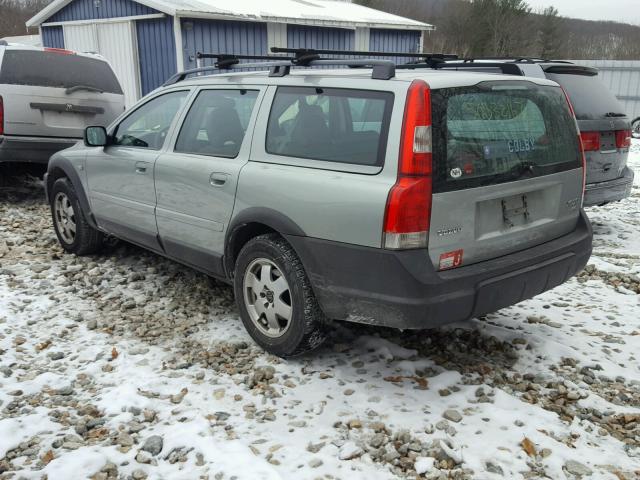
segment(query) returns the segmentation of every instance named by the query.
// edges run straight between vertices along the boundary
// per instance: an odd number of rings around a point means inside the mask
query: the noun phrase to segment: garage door
[[[87,25],[74,25],[64,26],[65,45],[67,49],[83,52],[95,52],[103,56],[110,62],[122,86],[125,96],[126,105],[129,106],[136,102],[140,95],[138,66],[137,62],[134,23],[130,22],[110,22]]]
[[[71,26],[64,26],[63,30],[64,34],[64,44],[67,49],[82,52],[98,52],[98,45],[95,25],[75,25]]]

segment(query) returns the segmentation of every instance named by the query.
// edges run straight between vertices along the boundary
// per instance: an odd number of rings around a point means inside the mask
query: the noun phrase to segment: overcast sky
[[[559,10],[559,14],[563,16],[593,20],[612,20],[636,24],[640,24],[640,0],[526,0],[534,9],[543,8],[552,5]]]

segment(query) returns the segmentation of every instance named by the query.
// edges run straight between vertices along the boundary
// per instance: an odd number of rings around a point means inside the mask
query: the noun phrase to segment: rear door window
[[[268,153],[284,156],[368,166],[382,166],[385,157],[389,123],[393,102],[393,93],[386,92],[340,89],[296,87],[280,87],[276,93],[269,119],[266,144],[266,149]]]
[[[191,108],[184,122],[175,147],[176,152],[235,158],[238,155],[249,124],[258,94],[258,90],[205,90],[200,93]]]
[[[593,120],[620,117],[625,117],[624,109],[618,100],[610,90],[596,77],[598,76],[560,73],[551,73],[547,72],[546,75],[549,79],[557,82],[566,90],[570,98],[578,120]]]
[[[73,54],[68,54],[48,51],[28,50],[13,50],[9,49],[5,51],[0,74],[0,84],[22,85],[70,89],[74,87],[87,87],[92,90],[105,93],[122,94],[122,89],[113,71],[105,61]]]
[[[541,86],[528,82],[509,83],[495,82],[486,82],[477,86],[435,90],[432,97],[433,106],[434,134],[435,191],[448,191],[496,184],[555,173],[581,167],[581,161],[576,124],[561,89],[557,87]]]

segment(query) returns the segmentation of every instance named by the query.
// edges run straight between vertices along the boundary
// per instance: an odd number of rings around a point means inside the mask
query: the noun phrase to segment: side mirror
[[[101,126],[92,126],[86,128],[84,138],[84,142],[86,146],[93,147],[104,147],[108,145],[108,136],[107,132],[105,128]]]

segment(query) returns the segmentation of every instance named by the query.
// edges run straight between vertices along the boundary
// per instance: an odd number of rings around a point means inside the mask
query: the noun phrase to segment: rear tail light
[[[616,145],[618,149],[623,149],[631,147],[631,142],[632,134],[631,130],[621,130],[616,132]]]
[[[600,140],[600,132],[581,132],[581,139],[584,151],[599,151],[601,147]]]
[[[386,249],[407,249],[426,248],[428,244],[428,235],[430,224],[432,196],[432,163],[431,98],[429,85],[421,80],[414,80],[408,90],[404,116],[398,170],[398,178],[394,186],[390,189],[386,207],[383,244]]]
[[[585,135],[589,136],[592,132],[581,133],[579,127],[575,111],[573,107],[569,97],[565,89],[561,87],[564,94],[569,107],[570,111],[575,123],[578,136],[578,141],[582,162],[582,198],[581,207],[584,203],[584,198],[586,190],[586,182],[587,168],[585,150],[586,152],[585,143]],[[598,132],[597,137],[597,143],[598,145],[597,150],[601,149],[600,148],[600,136]]]
[[[0,96],[0,135],[4,135],[4,107],[3,98],[4,97]]]

